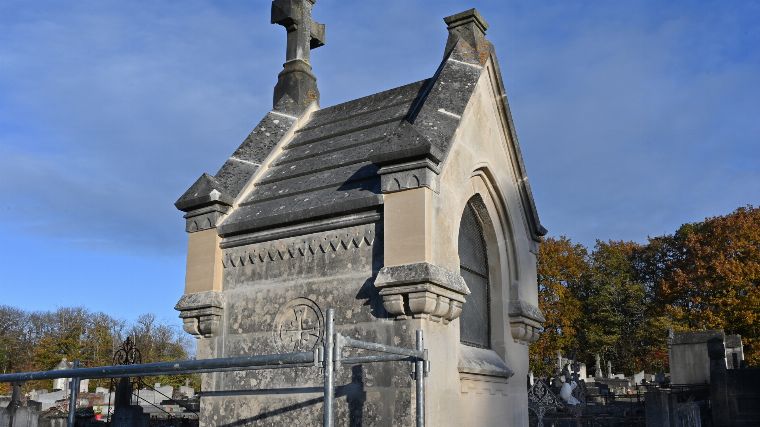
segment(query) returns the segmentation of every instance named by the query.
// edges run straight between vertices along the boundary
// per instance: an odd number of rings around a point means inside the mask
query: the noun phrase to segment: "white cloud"
[[[268,24],[268,2],[223,3],[192,1],[178,3],[89,1],[60,3],[3,2],[0,13],[0,183],[5,199],[0,204],[0,219],[39,233],[111,248],[181,252],[182,220],[171,204],[201,172],[214,172],[268,109],[284,53],[284,30]],[[590,243],[595,238],[642,239],[648,234],[670,232],[681,223],[724,212],[747,203],[758,203],[758,136],[760,57],[756,27],[757,7],[746,4],[728,7],[720,3],[681,4],[602,2],[505,3],[501,1],[475,1],[491,25],[488,35],[497,47],[539,211],[549,230]],[[312,54],[325,106],[431,76],[441,57],[446,34],[441,17],[471,7],[461,2],[353,1],[321,0],[314,11],[317,18],[328,25],[328,44]]]

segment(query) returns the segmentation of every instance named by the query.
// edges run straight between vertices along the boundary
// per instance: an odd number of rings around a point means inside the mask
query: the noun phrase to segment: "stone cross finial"
[[[278,76],[278,81],[274,93],[274,109],[288,113],[298,115],[312,102],[319,100],[319,94],[310,63],[310,51],[325,44],[325,25],[312,20],[311,12],[316,0],[274,0],[272,4],[271,23],[284,26],[287,32],[287,38],[286,61],[283,69]]]

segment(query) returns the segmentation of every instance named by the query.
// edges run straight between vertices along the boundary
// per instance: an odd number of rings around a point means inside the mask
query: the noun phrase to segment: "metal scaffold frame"
[[[429,373],[430,365],[421,329],[416,331],[416,345],[413,349],[357,340],[335,332],[334,317],[334,309],[328,309],[326,315],[322,344],[315,347],[313,351],[194,360],[190,360],[81,368],[76,361],[73,369],[5,374],[0,374],[0,382],[13,383],[15,399],[20,399],[20,387],[22,383],[35,380],[48,380],[62,378],[71,378],[68,426],[74,427],[76,402],[78,397],[80,379],[137,377],[235,371],[292,368],[310,366],[323,368],[324,393],[323,427],[334,427],[335,373],[343,365],[401,361],[412,363],[414,367],[415,395],[415,415],[417,427],[425,427],[425,378]],[[344,357],[343,352],[346,348],[363,350],[376,353],[357,356]],[[9,407],[19,402],[12,401]]]

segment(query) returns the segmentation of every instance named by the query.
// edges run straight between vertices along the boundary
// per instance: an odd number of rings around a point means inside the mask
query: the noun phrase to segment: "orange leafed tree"
[[[682,329],[724,329],[727,334],[741,334],[745,347],[745,358],[750,365],[760,366],[760,254],[760,208],[749,206],[738,209],[729,215],[709,218],[702,222],[683,225],[675,234],[651,239],[642,269],[652,285],[652,290],[667,315]]]
[[[530,347],[531,368],[535,374],[543,376],[552,374],[555,368],[557,350],[561,350],[565,356],[577,349],[577,330],[582,315],[580,303],[573,293],[588,272],[587,251],[582,245],[573,243],[565,237],[548,238],[541,244],[538,259],[539,306],[545,317],[544,331],[538,341]]]

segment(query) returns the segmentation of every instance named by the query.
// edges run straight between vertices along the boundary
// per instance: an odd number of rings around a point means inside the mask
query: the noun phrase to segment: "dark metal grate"
[[[460,272],[471,292],[464,305],[460,321],[460,341],[469,345],[486,348],[490,347],[490,316],[489,281],[487,251],[481,223],[474,208],[468,203],[462,217],[459,232],[458,246],[460,261]]]

